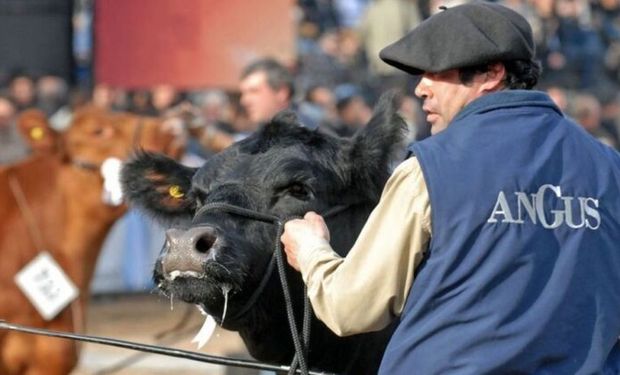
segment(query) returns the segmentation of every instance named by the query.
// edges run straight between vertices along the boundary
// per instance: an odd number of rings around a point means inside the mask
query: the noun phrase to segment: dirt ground
[[[190,342],[199,329],[203,321],[203,317],[195,307],[179,302],[175,302],[172,311],[170,301],[155,295],[102,296],[94,298],[88,310],[87,334],[131,341],[148,344],[154,344],[181,349],[195,351],[197,347]],[[127,375],[193,374],[210,375],[257,374],[259,371],[238,369],[166,356],[136,352],[131,350],[88,343],[83,343],[79,365],[72,375],[102,375],[106,374]],[[218,327],[213,337],[199,352],[219,356],[232,356],[238,358],[249,358],[239,337],[236,333],[224,330]],[[157,335],[167,331],[166,335],[158,341]],[[260,374],[270,374],[268,371]]]

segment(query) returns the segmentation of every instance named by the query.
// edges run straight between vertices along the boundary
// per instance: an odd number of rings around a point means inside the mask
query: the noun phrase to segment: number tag
[[[48,252],[42,252],[15,275],[14,280],[18,286],[45,320],[51,320],[71,302],[76,299],[79,294],[79,290],[68,277]]]

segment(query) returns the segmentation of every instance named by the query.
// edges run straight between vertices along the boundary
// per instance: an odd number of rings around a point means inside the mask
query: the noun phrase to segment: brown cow
[[[111,206],[102,202],[103,179],[99,171],[101,164],[109,157],[124,159],[136,148],[166,153],[176,158],[181,149],[179,140],[163,128],[160,120],[119,113],[108,113],[98,109],[88,108],[77,111],[68,130],[60,135],[50,129],[44,117],[35,112],[27,112],[20,120],[19,126],[34,150],[33,156],[17,164],[0,169],[0,291],[0,318],[14,323],[65,331],[82,331],[90,282],[101,245],[110,227],[126,210],[125,205]],[[78,357],[78,349],[72,341],[0,331],[0,374],[68,374],[75,365]],[[43,250],[49,251],[80,291],[80,297],[50,321],[45,321],[17,287],[14,278],[15,274]]]

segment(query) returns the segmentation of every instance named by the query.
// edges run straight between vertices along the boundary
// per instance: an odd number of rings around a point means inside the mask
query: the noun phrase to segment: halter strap
[[[235,320],[247,313],[254,305],[264,290],[273,272],[274,266],[277,265],[284,295],[288,321],[296,354],[289,370],[289,374],[294,373],[298,366],[302,374],[309,374],[307,359],[309,350],[311,311],[309,300],[304,286],[304,302],[302,326],[302,338],[300,338],[292,307],[292,300],[286,277],[280,238],[284,230],[284,223],[299,216],[294,216],[283,219],[277,216],[256,211],[225,203],[216,202],[205,205],[196,212],[195,217],[206,212],[215,211],[222,211],[255,220],[276,225],[277,229],[275,248],[263,277],[257,287],[243,307],[230,319]],[[337,205],[322,213],[324,217],[334,216],[346,210],[351,205]]]

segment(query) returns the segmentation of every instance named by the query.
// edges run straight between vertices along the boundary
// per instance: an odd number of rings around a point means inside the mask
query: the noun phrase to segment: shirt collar
[[[474,114],[482,113],[498,109],[515,107],[530,106],[546,107],[551,109],[563,116],[561,111],[546,93],[540,91],[528,90],[504,90],[484,95],[474,100],[465,106],[455,117],[452,122],[457,121]]]

